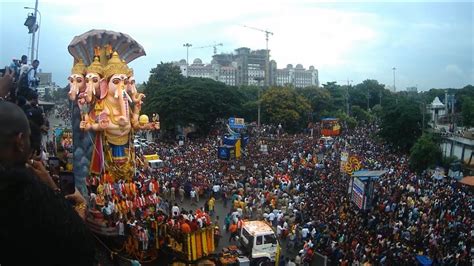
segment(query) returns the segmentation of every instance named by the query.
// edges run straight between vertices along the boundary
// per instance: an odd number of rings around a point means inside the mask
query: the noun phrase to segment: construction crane
[[[265,86],[268,86],[269,84],[269,71],[268,73],[269,67],[269,51],[268,47],[269,35],[274,35],[274,33],[269,31],[245,25],[242,26],[244,27],[265,33],[266,45],[266,49],[267,53],[265,65]]]
[[[195,47],[195,49],[208,48],[213,47],[214,55],[217,54],[217,46],[223,46],[223,44],[222,43],[218,43],[218,44],[203,46],[199,47]]]

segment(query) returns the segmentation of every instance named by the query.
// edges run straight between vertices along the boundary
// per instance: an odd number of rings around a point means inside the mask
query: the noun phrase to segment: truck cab
[[[279,256],[279,244],[276,236],[271,226],[263,221],[245,221],[241,229],[239,240],[244,252],[248,257],[252,265],[273,265]]]
[[[156,170],[160,168],[164,167],[164,163],[157,154],[149,154],[143,156],[146,163],[151,169]]]

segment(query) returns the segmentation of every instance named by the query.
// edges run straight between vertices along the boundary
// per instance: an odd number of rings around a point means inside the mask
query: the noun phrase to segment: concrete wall
[[[440,146],[442,150],[444,157],[456,156],[458,159],[462,160],[465,165],[474,166],[474,158],[471,159],[474,149],[474,139],[466,138],[459,136],[445,136],[442,140]]]

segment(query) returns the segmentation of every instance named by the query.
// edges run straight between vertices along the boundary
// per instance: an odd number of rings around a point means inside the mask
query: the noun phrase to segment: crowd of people
[[[462,264],[470,261],[470,250],[472,242],[472,205],[469,200],[472,196],[472,191],[453,180],[434,181],[428,174],[416,174],[409,170],[407,156],[394,151],[386,144],[375,142],[373,136],[378,129],[376,125],[371,124],[351,130],[336,138],[331,146],[322,145],[316,137],[312,138],[305,134],[289,135],[278,132],[278,127],[266,127],[257,134],[251,132],[251,139],[243,158],[239,160],[223,161],[217,158],[216,152],[223,130],[201,139],[186,141],[184,145],[173,143],[163,143],[147,147],[143,153],[157,153],[166,162],[163,168],[141,171],[136,186],[150,192],[151,183],[157,182],[156,197],[161,199],[158,206],[145,195],[141,202],[150,202],[147,206],[155,206],[154,210],[171,208],[180,209],[176,203],[186,198],[199,204],[199,197],[205,199],[198,207],[211,215],[217,202],[221,202],[230,211],[223,220],[224,230],[231,231],[243,219],[265,219],[274,226],[277,234],[289,247],[299,251],[295,260],[302,263],[311,261],[315,252],[327,257],[334,263],[343,265],[392,264],[396,262],[415,264],[416,255],[425,255],[439,265]],[[341,150],[359,158],[363,169],[388,171],[375,183],[373,208],[367,211],[359,210],[351,201],[351,196],[348,192],[350,177],[340,171]],[[268,154],[262,156],[259,148],[262,143],[268,146]],[[140,200],[131,200],[136,206],[140,206]],[[170,210],[171,217],[177,214]],[[146,212],[138,211],[142,217]]]
[[[242,159],[226,161],[219,160],[216,152],[224,132],[223,127],[203,138],[185,141],[184,145],[161,142],[143,149],[142,154],[157,153],[165,163],[164,167],[152,169],[144,164],[137,169],[135,177],[129,181],[112,180],[108,175],[87,177],[90,196],[89,207],[101,212],[109,226],[118,226],[120,234],[125,235],[128,230],[135,230],[145,250],[154,236],[151,232],[156,221],[168,223],[178,230],[189,232],[218,222],[211,219],[217,202],[221,202],[229,212],[222,221],[226,231],[231,231],[230,241],[234,239],[236,230],[243,219],[264,219],[273,225],[278,235],[290,249],[298,250],[296,258],[289,258],[291,263],[310,263],[316,252],[328,257],[332,263],[343,265],[391,265],[396,263],[416,265],[416,255],[425,255],[438,265],[467,265],[471,262],[472,232],[472,190],[450,179],[434,180],[427,173],[417,174],[409,169],[407,155],[397,152],[385,143],[376,141],[374,136],[378,130],[377,124],[368,124],[352,129],[347,129],[329,146],[321,145],[317,134],[286,134],[278,126],[249,129],[250,140]],[[1,160],[2,182],[9,181],[1,189],[16,184],[5,177],[22,168],[14,168],[33,159],[30,164],[31,176],[44,176],[36,179],[28,178],[28,182],[42,187],[43,194],[54,194],[56,189],[49,176],[24,147],[30,146],[29,135],[36,136],[41,135],[41,126],[35,125],[45,115],[32,109],[38,105],[33,89],[24,102],[17,98],[17,106],[1,101],[0,121],[6,126],[0,129],[2,139],[10,139],[14,135],[18,140],[0,145],[3,150]],[[353,204],[349,192],[350,176],[340,171],[340,158],[343,151],[359,158],[363,169],[387,171],[375,183],[370,210],[360,210]],[[82,208],[75,208],[61,197],[50,200],[61,205],[66,215],[76,219],[74,211],[80,212]],[[197,205],[195,210],[185,210],[179,205],[187,198]],[[4,78],[0,82],[3,98],[8,98]],[[18,121],[14,123],[7,114],[15,114]],[[260,150],[261,144],[268,146],[264,155]],[[10,226],[2,224],[2,238],[5,234],[4,230]],[[82,203],[80,195],[76,195],[78,206]],[[31,137],[31,146],[35,149],[35,140]],[[67,116],[66,108],[58,114]],[[81,243],[91,241],[82,237]],[[76,224],[76,228],[83,228],[83,224]],[[1,219],[4,223],[8,218]]]
[[[0,145],[0,202],[2,202],[2,212],[0,212],[0,239],[4,245],[0,258],[4,264],[49,264],[60,265],[64,264],[93,265],[96,259],[93,238],[84,221],[86,213],[86,200],[77,190],[72,194],[66,195],[60,189],[43,163],[41,138],[47,127],[44,123],[44,114],[37,101],[37,93],[31,88],[26,89],[26,100],[21,93],[17,94],[21,79],[16,78],[15,70],[7,68],[0,78]],[[19,252],[25,255],[18,256]]]

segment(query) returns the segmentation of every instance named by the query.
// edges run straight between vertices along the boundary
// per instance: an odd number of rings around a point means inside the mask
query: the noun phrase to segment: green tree
[[[331,115],[340,119],[340,121],[345,123],[349,129],[354,129],[357,125],[358,124],[355,118],[347,115],[345,112],[339,111],[334,114],[336,115]]]
[[[468,85],[460,89],[452,92],[455,93],[455,112],[462,112],[464,100],[470,100],[474,99],[474,86],[470,85]]]
[[[368,79],[363,81],[362,83],[356,85],[353,90],[350,90],[350,100],[352,105],[357,105],[367,110],[367,107],[371,108],[377,104],[379,105],[381,98],[383,102],[382,105],[387,101],[390,93],[385,89],[385,85],[381,84],[376,80],[372,80]]]
[[[338,110],[343,111],[346,109],[347,89],[337,84],[337,82],[326,82],[328,83],[322,85],[324,89],[326,89],[330,94],[330,100],[327,107],[324,111],[320,112],[323,114],[333,114],[337,112]]]
[[[463,105],[462,103],[462,117],[463,125],[466,127],[473,127],[474,125],[474,98],[473,98],[466,96],[462,98]]]
[[[360,107],[356,105],[357,106],[352,106],[352,115],[357,121],[362,122],[370,122],[373,118],[371,114],[365,110]]]
[[[148,102],[149,109],[160,114],[161,125],[163,130],[172,130],[179,126],[185,127],[194,125],[199,133],[206,134],[217,119],[233,116],[239,113],[241,104],[241,94],[234,89],[227,86],[223,83],[215,81],[211,79],[193,78],[187,78],[183,84],[168,86],[157,90],[150,98]]]
[[[372,109],[372,113],[376,118],[380,118],[382,114],[383,110],[383,107],[380,105],[379,104],[375,105]]]
[[[321,88],[313,86],[309,86],[304,88],[296,89],[297,93],[306,98],[310,102],[312,111],[312,117],[313,121],[315,120],[319,121],[322,115],[323,111],[327,110],[330,105],[331,95],[327,88]]]
[[[147,82],[140,86],[140,89],[143,90],[146,97],[144,101],[142,112],[149,115],[153,113],[159,112],[157,105],[162,93],[159,93],[160,89],[168,89],[172,86],[178,86],[184,84],[185,78],[181,73],[179,67],[174,65],[171,63],[165,63],[161,62],[157,67],[151,69],[149,78]],[[160,119],[162,119],[162,114],[160,114]],[[162,124],[162,128],[165,128]]]
[[[153,90],[166,87],[182,84],[186,78],[182,75],[179,67],[170,63],[165,63],[161,62],[157,67],[151,69],[150,74],[148,81],[145,85],[145,93],[150,93],[150,90]]]
[[[429,167],[435,166],[437,164],[441,163],[442,153],[440,148],[432,134],[423,134],[416,142],[410,150],[409,164],[413,171],[421,172]]]
[[[291,132],[295,132],[303,127],[307,121],[305,119],[311,110],[311,106],[308,100],[296,93],[294,89],[286,87],[281,88],[270,88],[264,93],[261,100],[262,110],[264,110],[263,120],[275,124],[281,123],[285,129]]]
[[[256,86],[244,86],[246,85],[233,89],[238,91],[242,97],[241,100],[242,104],[240,113],[236,114],[240,117],[244,117],[245,121],[257,121],[258,103],[258,92],[259,88]],[[262,90],[261,87],[260,90]]]
[[[418,103],[412,100],[405,98],[401,98],[398,103],[383,108],[381,123],[380,136],[384,139],[403,151],[408,152],[422,132],[422,115]]]

